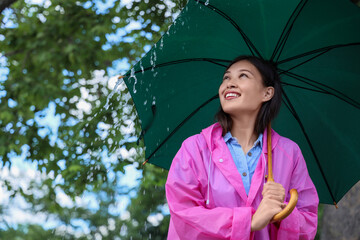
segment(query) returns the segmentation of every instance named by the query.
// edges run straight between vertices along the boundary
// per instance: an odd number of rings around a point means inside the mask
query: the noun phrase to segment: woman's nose
[[[230,81],[229,79],[226,86],[228,87],[226,88],[234,88],[235,86],[235,85],[234,81],[230,79]]]

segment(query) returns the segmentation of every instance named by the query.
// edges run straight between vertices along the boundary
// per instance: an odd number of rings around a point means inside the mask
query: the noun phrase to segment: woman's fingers
[[[263,198],[267,198],[276,200],[282,202],[284,202],[285,196],[285,190],[283,186],[281,184],[273,182],[269,182],[265,184],[264,185],[262,194],[263,196]]]
[[[251,227],[252,231],[256,231],[261,229],[265,227],[270,222],[274,215],[275,215],[281,211],[285,205],[285,204],[276,200],[271,199],[267,198],[263,198],[258,208],[252,218],[252,222]]]

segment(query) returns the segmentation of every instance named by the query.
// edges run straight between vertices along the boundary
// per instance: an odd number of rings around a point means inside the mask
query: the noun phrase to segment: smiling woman
[[[266,160],[268,156],[266,127],[275,117],[279,111],[281,103],[281,94],[280,79],[273,64],[255,57],[245,56],[239,56],[227,68],[224,74],[223,80],[219,88],[220,110],[216,115],[218,122],[205,129],[200,133],[185,140],[173,161],[169,173],[166,185],[166,193],[171,216],[168,239],[313,239],[316,235],[318,196],[316,190],[309,176],[303,156],[297,144],[271,130],[271,149],[274,161],[273,172],[277,182],[267,181]],[[284,209],[290,196],[288,191],[293,188],[297,189],[300,197],[295,209],[287,218],[280,221],[272,221],[273,217]]]
[[[237,94],[246,94],[242,101],[246,101],[244,110],[249,109],[243,112],[239,109],[236,112],[236,108],[241,108],[241,105],[235,107],[235,112],[233,114],[239,113],[244,117],[247,111],[254,112],[252,111],[258,112],[255,123],[255,131],[258,135],[263,132],[268,124],[270,122],[274,119],[280,110],[282,95],[279,76],[276,71],[276,67],[271,63],[252,56],[239,56],[230,63],[225,72],[222,83],[219,88],[219,95],[221,106],[216,116],[217,119],[224,129],[224,133],[229,131],[232,127],[231,112],[232,112],[230,106],[227,106],[223,97],[223,91],[228,92],[234,92]],[[254,92],[246,93],[249,90]],[[223,108],[230,108],[227,111]],[[243,93],[238,91],[245,91]]]

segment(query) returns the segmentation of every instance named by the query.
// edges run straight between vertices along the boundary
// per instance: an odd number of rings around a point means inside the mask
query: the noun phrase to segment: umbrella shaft
[[[269,123],[267,129],[267,137],[268,159],[268,181],[274,182],[272,170],[272,149],[271,144],[272,146],[271,139],[271,123]]]

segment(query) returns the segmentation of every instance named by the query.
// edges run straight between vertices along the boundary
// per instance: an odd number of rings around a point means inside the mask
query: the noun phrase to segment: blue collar
[[[226,133],[223,138],[226,143],[229,142],[234,141],[238,143],[237,139],[231,135],[231,132],[230,131]],[[257,145],[261,145],[260,146],[262,150],[263,140],[263,135],[262,133],[260,134],[259,135],[257,139],[254,143],[253,147],[256,147]]]

